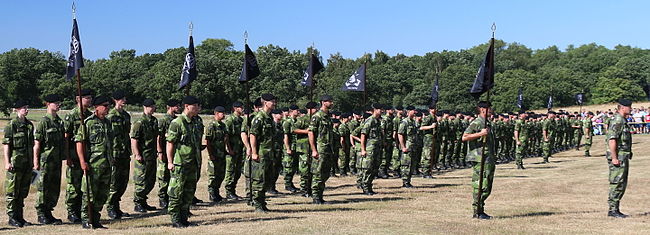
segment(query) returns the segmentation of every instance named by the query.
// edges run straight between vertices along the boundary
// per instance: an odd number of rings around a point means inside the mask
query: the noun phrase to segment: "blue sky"
[[[556,0],[536,1],[513,0],[475,1],[458,0],[448,1],[421,0],[383,1],[326,0],[316,1],[211,1],[129,0],[101,1],[79,0],[77,4],[77,15],[85,57],[89,59],[107,58],[111,51],[134,48],[138,54],[163,52],[167,49],[187,45],[188,23],[193,21],[195,42],[208,38],[224,38],[233,42],[238,50],[243,50],[243,31],[249,31],[249,44],[252,48],[272,44],[303,51],[313,42],[325,58],[339,51],[344,57],[355,58],[366,52],[384,51],[389,54],[421,55],[433,51],[465,49],[487,41],[491,34],[490,25],[495,21],[497,25],[496,37],[507,42],[518,42],[535,49],[556,45],[563,49],[569,44],[578,45],[594,42],[610,48],[619,44],[650,49],[650,31],[646,25],[650,22],[650,1],[560,1]],[[67,54],[71,27],[71,1],[47,0],[3,1],[0,11],[0,31],[4,32],[0,39],[0,52],[18,48],[32,47],[44,50],[57,51]]]

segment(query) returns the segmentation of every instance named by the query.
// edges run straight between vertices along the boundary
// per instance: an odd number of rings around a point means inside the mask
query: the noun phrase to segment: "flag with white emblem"
[[[66,78],[69,80],[76,75],[78,70],[84,66],[81,44],[80,40],[78,27],[76,17],[73,20],[73,26],[70,45],[70,51],[69,51],[67,67]]]
[[[195,80],[198,74],[197,72],[194,52],[195,50],[193,42],[193,38],[191,35],[189,38],[189,46],[185,58],[183,65],[182,72],[179,84],[179,90],[190,84],[194,80]]]
[[[356,72],[349,77],[343,85],[342,90],[345,91],[365,91],[366,69],[366,64],[364,63],[358,68]]]
[[[316,73],[317,73],[324,68],[324,66],[314,54],[311,54],[309,63],[306,69],[303,74],[303,78],[300,84],[307,87],[311,87],[315,85],[314,84],[313,79]]]

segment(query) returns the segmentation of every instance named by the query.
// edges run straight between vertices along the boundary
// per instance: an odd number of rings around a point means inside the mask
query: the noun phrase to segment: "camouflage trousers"
[[[611,162],[611,160],[608,160],[609,170],[609,191],[608,200],[609,210],[612,211],[619,209],[620,201],[625,193],[627,185],[628,174],[629,170],[629,161],[626,157],[625,159],[621,160],[619,166],[614,166]]]
[[[357,172],[358,164],[357,162],[360,149],[360,143],[356,143],[351,147],[350,152],[350,156],[349,165],[351,172]]]
[[[577,130],[574,134],[574,144],[577,148],[578,147],[580,146],[580,143],[582,139],[582,132],[578,131]]]
[[[107,210],[120,210],[120,205],[119,203],[127,188],[129,179],[130,169],[130,159],[127,154],[127,158],[116,158],[114,162],[111,167],[111,180],[110,185],[109,196],[107,200]]]
[[[38,190],[37,195],[36,205],[35,207],[38,215],[43,216],[52,211],[56,206],[59,198],[60,192],[61,183],[62,163],[58,158],[53,160],[43,161],[40,162],[40,169],[41,173],[38,180],[37,185]]]
[[[211,198],[215,198],[220,194],[219,190],[225,178],[226,170],[226,156],[219,156],[214,160],[208,161],[208,192]]]
[[[398,172],[400,171],[401,164],[402,152],[397,142],[394,142],[393,147],[393,152],[391,162],[391,170]]]
[[[181,165],[174,164],[174,169],[170,173],[170,179],[168,189],[169,202],[168,209],[168,214],[170,215],[172,223],[187,221],[189,214],[191,204],[196,190],[197,180],[197,172],[198,168],[196,164],[189,164]]]
[[[386,140],[386,144],[383,145],[382,155],[380,156],[380,160],[379,171],[385,174],[388,172],[394,155],[393,147],[394,148],[393,144],[394,140]]]
[[[382,146],[379,144],[369,144],[366,147],[366,156],[360,155],[359,158],[359,173],[357,176],[357,184],[365,191],[372,190],[373,183],[372,183],[376,176],[377,175],[382,154]]]
[[[350,152],[349,147],[342,147],[340,148],[339,149],[339,156],[338,163],[339,169],[341,174],[346,174],[350,172],[350,165],[349,167],[350,161]]]
[[[256,208],[261,208],[266,206],[266,190],[271,187],[271,182],[270,178],[272,174],[272,171],[273,151],[265,150],[259,150],[259,161],[252,161],[246,160],[244,164],[244,173],[246,180],[247,188],[250,189],[250,193],[246,196],[252,198],[252,206]]]
[[[300,184],[300,188],[305,192],[311,192],[312,182],[312,173],[311,169],[312,165],[312,159],[311,154],[309,148],[309,144],[306,142],[299,142],[298,145],[296,154],[298,154],[299,162]]]
[[[134,204],[145,204],[148,198],[148,194],[153,190],[155,184],[156,176],[156,161],[154,157],[150,159],[146,159],[142,161],[135,161],[134,172]]]
[[[415,156],[415,151],[410,151],[402,154],[402,157],[400,162],[400,166],[401,178],[404,184],[405,183],[410,183],[411,181],[412,174],[415,172],[416,168],[415,169],[416,165],[412,160]]]
[[[88,170],[89,177],[83,177],[81,188],[83,194],[82,197],[82,203],[81,218],[83,222],[89,222],[90,216],[87,209],[89,204],[88,198],[92,203],[93,207],[92,222],[96,222],[100,221],[101,211],[108,198],[111,180],[111,169],[110,164],[106,161],[96,163],[88,163],[90,170]],[[89,178],[91,182],[87,182]]]
[[[528,150],[528,140],[526,139],[520,139],[520,144],[516,146],[516,151],[515,158],[516,156],[515,163],[517,165],[523,165],[523,159]]]
[[[226,164],[225,185],[225,189],[228,194],[235,194],[236,188],[237,183],[241,176],[242,170],[243,165],[245,157],[246,152],[238,149],[236,155],[226,155]]]
[[[29,192],[31,178],[32,176],[32,169],[27,165],[22,166],[14,166],[14,170],[6,172],[5,187],[6,202],[7,214],[10,218],[20,218],[23,216],[24,200],[27,196]]]
[[[312,186],[311,184],[312,194],[314,199],[323,199],[323,193],[325,189],[325,185],[330,176],[330,170],[329,163],[331,163],[332,153],[327,152],[319,152],[319,156],[318,159],[311,157]]]
[[[463,161],[465,157],[465,155],[463,152],[463,147],[465,143],[459,138],[460,139],[456,139],[454,143],[455,144],[454,149],[453,158],[455,162],[462,164]]]
[[[592,143],[593,136],[586,136],[585,139],[584,144],[585,156],[590,156],[590,150]]]
[[[475,214],[484,212],[485,200],[489,197],[491,193],[494,176],[495,170],[495,164],[486,161],[484,167],[483,172],[482,187],[482,194],[480,200],[478,200],[478,195],[480,172],[480,162],[472,162],[472,167],[473,171],[472,178],[472,186],[473,190],[472,192],[473,202],[472,206]]]
[[[422,174],[429,175],[432,173],[433,165],[433,155],[435,154],[433,144],[433,138],[431,137],[427,137],[425,136],[424,140],[423,138],[422,156],[420,160],[420,171]]]
[[[282,164],[283,170],[282,170],[285,183],[285,186],[293,186],[293,179],[298,170],[298,163],[299,165],[298,156],[296,153],[295,149],[296,148],[292,149],[292,154],[287,154],[285,150],[283,153]]]
[[[282,170],[282,149],[280,148],[272,151],[271,156],[270,163],[269,161],[270,167],[269,165],[270,174],[268,178],[268,186],[267,191],[276,188],[276,183]]]
[[[80,216],[82,204],[82,198],[83,194],[81,189],[82,185],[83,172],[80,167],[78,160],[73,160],[72,166],[68,166],[66,173],[66,198],[65,202],[68,213],[68,215],[73,215]]]
[[[553,146],[553,143],[552,139],[549,138],[549,141],[544,141],[542,146],[543,156],[544,161],[548,161],[548,160],[552,154],[551,150],[552,152],[551,146]]]
[[[158,196],[160,201],[164,202],[168,202],[169,198],[167,193],[170,180],[170,172],[168,168],[167,167],[167,162],[160,159],[157,159],[157,170],[156,174],[158,186]]]

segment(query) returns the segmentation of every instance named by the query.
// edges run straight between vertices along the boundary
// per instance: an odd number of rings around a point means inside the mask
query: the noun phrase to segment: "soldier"
[[[107,208],[108,216],[112,219],[119,219],[127,215],[120,208],[120,202],[121,198],[125,192],[129,181],[131,149],[131,141],[129,136],[131,125],[131,116],[124,108],[127,101],[124,91],[117,91],[113,92],[112,96],[115,106],[109,112],[107,118],[111,123],[114,136],[112,144],[113,157],[111,163],[111,182],[109,196],[107,200]]]
[[[302,117],[298,118],[292,127],[292,133],[296,135],[296,153],[299,158],[299,164],[300,182],[301,192],[304,197],[312,197],[312,173],[311,169],[312,159],[310,156],[310,151],[308,139],[309,125],[310,119],[315,110],[317,104],[314,102],[308,102],[305,107],[306,107],[305,113]]]
[[[170,125],[166,134],[167,148],[167,166],[171,173],[171,177],[168,189],[169,201],[168,208],[168,212],[171,218],[173,227],[185,227],[197,225],[188,221],[191,206],[196,189],[198,164],[199,162],[201,147],[201,141],[195,137],[200,136],[195,133],[198,129],[194,128],[196,119],[192,118],[198,114],[199,108],[199,102],[197,98],[192,96],[186,96],[182,102],[184,107],[183,113],[173,120]]]
[[[167,193],[170,177],[170,172],[167,168],[167,164],[166,145],[165,135],[167,131],[172,120],[176,118],[176,114],[178,114],[180,108],[178,100],[173,99],[166,102],[167,111],[158,121],[158,130],[159,134],[158,139],[158,144],[163,152],[158,154],[157,165],[157,170],[156,175],[159,189],[158,193],[159,201],[159,205],[162,210],[166,210],[168,205],[168,200],[169,198]]]
[[[346,176],[350,172],[350,168],[349,164],[350,160],[350,144],[349,140],[350,136],[350,132],[348,124],[349,123],[350,115],[349,113],[345,113],[341,115],[340,124],[338,128],[338,131],[340,139],[337,141],[340,143],[341,147],[339,151],[339,162],[340,176]]]
[[[216,203],[221,202],[224,198],[219,194],[219,189],[225,177],[226,165],[226,152],[229,156],[232,154],[229,137],[225,124],[223,120],[225,116],[225,108],[221,106],[214,107],[214,117],[213,119],[205,130],[205,144],[207,147],[209,157],[208,168],[208,186],[209,200]]]
[[[437,124],[436,107],[435,103],[429,105],[429,115],[423,119],[422,124],[419,129],[424,132],[423,139],[422,156],[420,166],[420,171],[423,175],[423,178],[433,178],[432,175],[433,168],[435,167],[435,161],[438,160],[434,158],[435,152],[434,145],[439,145],[439,143],[434,143],[437,134],[436,130]]]
[[[80,128],[75,136],[76,150],[79,157],[79,164],[85,176],[82,180],[82,228],[89,229],[105,228],[100,222],[101,211],[108,198],[111,180],[111,166],[110,162],[113,158],[112,154],[113,138],[113,133],[111,124],[107,117],[110,106],[110,99],[105,96],[97,96],[93,101],[94,110],[93,114],[85,119],[85,128]],[[87,209],[92,201],[92,213]]]
[[[410,188],[414,187],[410,184],[412,174],[415,172],[415,162],[412,162],[415,152],[415,139],[417,134],[416,125],[414,120],[415,114],[415,108],[411,106],[406,107],[407,112],[407,116],[401,121],[397,134],[400,145],[400,149],[402,153],[400,164],[401,177],[403,182],[403,188]]]
[[[357,174],[357,162],[358,152],[360,151],[360,147],[358,144],[358,140],[355,140],[355,135],[358,139],[358,133],[355,133],[355,131],[360,125],[360,120],[362,117],[362,112],[358,112],[354,111],[352,116],[353,116],[351,121],[347,125],[349,129],[350,135],[350,147],[351,145],[350,153],[350,157],[349,166],[352,174],[355,175]]]
[[[383,141],[383,132],[381,126],[381,104],[376,103],[372,105],[373,111],[372,116],[367,119],[362,125],[360,143],[361,149],[359,161],[359,166],[360,173],[358,176],[360,179],[361,186],[364,194],[369,195],[377,194],[372,189],[372,183],[377,173],[375,170],[375,165],[379,164],[381,160]]]
[[[519,119],[515,122],[514,137],[516,141],[516,163],[517,169],[526,169],[523,165],[523,158],[527,151],[528,137],[528,128],[527,122],[528,120],[527,113],[523,112],[520,112]]]
[[[158,144],[158,125],[157,120],[153,115],[156,109],[155,102],[151,99],[145,99],[143,102],[143,114],[141,118],[134,123],[130,134],[131,140],[131,148],[135,159],[134,174],[134,211],[142,213],[152,210],[156,210],[156,208],[147,204],[148,195],[154,187],[156,178],[156,162],[157,156],[162,150]]]
[[[34,131],[33,165],[35,171],[40,171],[37,188],[38,190],[36,204],[38,219],[39,223],[46,224],[62,224],[61,220],[56,218],[52,215],[52,211],[57,204],[60,192],[61,182],[61,172],[62,162],[67,154],[64,149],[67,144],[64,137],[64,128],[62,119],[58,115],[59,108],[62,98],[58,95],[47,95],[44,99],[46,103],[47,113],[39,122]]]
[[[270,173],[268,186],[267,191],[270,194],[279,194],[276,188],[276,183],[282,170],[283,142],[283,138],[284,136],[282,128],[282,111],[278,109],[275,109],[271,112],[272,114],[274,133],[272,141],[273,145],[272,148],[273,152],[272,157],[269,162],[270,166]]]
[[[25,220],[23,215],[24,203],[24,199],[28,196],[32,174],[32,161],[34,145],[34,125],[25,117],[28,113],[28,103],[23,100],[18,100],[12,105],[17,115],[8,123],[4,130],[4,137],[2,142],[4,151],[4,164],[6,172],[5,187],[7,214],[9,218],[8,224],[15,227],[23,227],[31,224]]]
[[[381,121],[384,140],[383,141],[383,149],[379,167],[380,167],[378,175],[381,178],[386,179],[390,177],[389,172],[388,174],[390,164],[393,157],[394,141],[394,129],[395,129],[393,121],[394,118],[392,106],[385,106],[386,114],[382,117]]]
[[[632,140],[631,129],[626,119],[630,114],[632,102],[625,99],[619,99],[617,110],[609,124],[606,139],[607,146],[606,155],[609,166],[609,194],[608,201],[609,207],[608,216],[618,218],[624,218],[628,216],[620,212],[619,208],[620,202],[626,190],[629,167],[629,161],[633,158],[632,147]]]
[[[308,134],[311,156],[312,185],[313,201],[314,204],[324,204],[323,196],[323,192],[325,188],[325,184],[329,177],[329,168],[328,164],[333,156],[332,148],[333,140],[333,126],[329,115],[329,111],[333,105],[333,98],[329,95],[324,95],[320,97],[321,105],[320,109],[316,114],[312,115]]]
[[[65,137],[68,142],[68,149],[69,153],[66,160],[67,167],[66,176],[66,206],[68,214],[68,220],[73,223],[81,223],[81,214],[82,192],[81,188],[82,184],[83,172],[80,167],[79,160],[76,149],[76,145],[73,137],[76,135],[81,124],[80,111],[79,106],[77,105],[66,115],[64,121],[65,133]],[[83,110],[83,117],[86,118],[93,114],[87,109],[92,105],[93,95],[93,91],[89,89],[83,89],[79,91],[81,96],[76,96],[77,104],[81,101],[81,107]]]
[[[262,94],[262,109],[256,113],[255,117],[253,117],[249,131],[250,133],[251,161],[246,161],[245,165],[253,164],[250,166],[245,166],[246,169],[252,169],[249,173],[251,180],[250,188],[252,196],[252,204],[256,212],[268,212],[269,210],[266,206],[266,200],[265,193],[267,188],[270,188],[272,170],[271,167],[275,152],[274,151],[273,141],[275,133],[275,128],[270,113],[274,109],[276,104],[275,97],[270,94]]]
[[[403,106],[400,105],[395,108],[396,114],[392,121],[393,123],[393,131],[392,129],[393,135],[393,151],[390,170],[394,172],[396,178],[401,178],[400,173],[401,162],[401,157],[402,153],[398,139],[397,133],[401,122],[404,117],[403,110]]]
[[[282,163],[283,167],[283,175],[285,183],[285,190],[294,193],[299,190],[294,186],[293,181],[294,176],[298,170],[298,158],[297,151],[296,134],[291,133],[292,127],[296,121],[299,109],[297,105],[293,104],[289,108],[288,116],[284,118],[282,124],[283,142],[284,150]]]
[[[199,152],[198,153],[198,157],[197,159],[198,163],[198,167],[196,172],[197,176],[196,178],[197,184],[201,175],[202,159],[202,155],[201,157],[202,152],[206,147],[202,142],[204,130],[204,126],[202,118],[198,115],[201,111],[202,107],[200,101],[197,103],[198,107],[198,108],[197,115],[196,115],[191,118],[195,120],[192,121],[193,126],[196,130],[193,132],[196,136],[196,139],[199,140],[199,143],[201,147]],[[203,201],[194,196],[192,200],[192,205],[197,205],[195,204],[203,203]],[[190,212],[189,215],[193,215]]]
[[[579,150],[580,144],[582,138],[583,130],[583,120],[580,119],[582,118],[581,115],[577,112],[576,112],[573,114],[577,117],[575,119],[572,127],[575,128],[574,131],[574,138],[575,146],[576,150]]]
[[[482,219],[489,219],[492,217],[484,212],[484,203],[491,192],[495,169],[494,142],[494,133],[490,129],[487,118],[490,114],[491,110],[491,103],[484,101],[480,101],[477,106],[478,112],[478,116],[475,120],[471,122],[468,128],[464,132],[462,140],[469,143],[469,152],[466,157],[466,161],[471,163],[473,171],[472,180],[473,194],[472,192],[474,213],[473,218]],[[479,179],[482,183],[481,187],[482,193],[479,200],[478,196],[479,186]],[[481,166],[480,166],[484,157],[483,178],[480,178],[481,174]]]
[[[437,132],[437,135],[441,137],[439,137],[440,149],[439,154],[438,165],[444,170],[450,167],[450,162],[446,158],[448,150],[449,140],[448,131],[449,133],[449,119],[448,121],[449,113],[447,110],[443,110],[442,113]]]
[[[547,115],[547,118],[543,121],[542,122],[542,128],[543,144],[542,149],[543,147],[543,163],[547,163],[550,161],[548,160],[552,153],[551,152],[551,145],[552,147],[554,145],[553,141],[554,131],[555,127],[554,126],[555,112],[551,111],[549,111]]]
[[[241,172],[243,165],[243,160],[246,153],[244,147],[241,137],[241,129],[243,121],[243,103],[237,101],[232,104],[232,113],[226,118],[224,122],[228,131],[229,139],[233,154],[226,156],[226,165],[225,188],[227,199],[234,200],[241,200],[242,198],[236,194],[236,186],[238,181],[241,176]]]
[[[593,126],[592,119],[595,115],[591,112],[588,112],[587,115],[583,121],[582,128],[583,126],[582,131],[584,131],[584,135],[585,139],[584,147],[585,151],[584,156],[586,157],[590,157],[590,149],[592,144],[593,130],[592,131]]]

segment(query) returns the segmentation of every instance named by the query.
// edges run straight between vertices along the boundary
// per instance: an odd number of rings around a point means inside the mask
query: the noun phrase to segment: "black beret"
[[[251,114],[251,109],[246,108],[246,109],[243,110],[243,113],[247,115],[250,114]]]
[[[549,111],[546,113],[551,114],[555,114],[557,113],[553,111]]]
[[[444,114],[448,114],[451,113],[447,110],[442,110],[441,113]]]
[[[28,106],[29,104],[29,102],[25,100],[19,99],[20,100],[16,100],[16,103],[15,101],[12,107],[17,109],[20,108],[25,107],[23,106]]]
[[[631,107],[632,103],[633,102],[627,99],[620,99],[616,102],[619,102],[617,103],[623,106]]]
[[[441,117],[442,115],[442,113],[441,112],[438,112],[437,111],[436,116]]]
[[[276,99],[274,95],[273,97],[273,95],[269,93],[266,93],[261,95],[261,99],[263,99],[265,101],[271,101]]]
[[[393,109],[392,105],[385,105],[385,109],[388,110],[389,110]]]
[[[364,113],[363,116],[364,119],[366,119],[370,117],[372,115],[368,113]]]
[[[410,105],[406,107],[406,110],[415,110],[415,107],[411,105]]]
[[[431,109],[437,109],[437,103],[435,103],[431,102],[433,103],[429,104],[428,108]]]
[[[216,106],[213,111],[216,112],[224,113],[225,112],[225,108],[222,106]]]
[[[274,114],[282,114],[282,111],[278,109],[274,109],[274,111],[273,109],[271,113]]]
[[[339,119],[332,119],[332,122],[333,124],[340,123]]]
[[[179,105],[179,101],[175,99],[170,99],[172,100],[168,100],[166,104],[166,105],[170,107],[174,107]]]
[[[197,98],[193,96],[187,96],[183,98],[182,103],[184,104],[191,105],[198,104],[199,102],[198,98]]]
[[[514,113],[512,112],[508,112],[508,115],[514,115]]]
[[[338,111],[335,111],[331,113],[336,116],[340,116],[341,114],[342,113]]]
[[[261,107],[262,105],[262,103],[261,98],[257,98],[253,103],[254,106],[257,107]]]
[[[417,117],[421,117],[424,115],[420,112],[416,112],[415,115]]]
[[[289,108],[287,107],[285,107],[280,110],[283,112],[288,112],[289,110]]]
[[[304,109],[300,109],[299,112],[302,114],[306,114],[307,112],[308,111]]]
[[[144,100],[142,104],[143,106],[148,107],[155,106],[155,101],[149,98],[148,98]]]
[[[479,101],[477,105],[477,107],[482,108],[487,108],[491,107],[491,103],[488,101]]]
[[[235,101],[234,103],[233,101],[232,107],[242,107],[243,105],[243,103],[239,101]]]
[[[526,112],[522,111],[518,111],[518,114],[528,114]]]
[[[343,119],[344,118],[349,118],[350,117],[349,113],[344,113],[339,117]]]
[[[310,109],[315,109],[317,105],[317,103],[312,101],[308,102],[305,106],[305,108]]]
[[[333,99],[333,97],[329,95],[323,95],[320,97],[320,101],[332,101]]]
[[[61,102],[62,101],[62,97],[59,95],[55,94],[51,94],[44,97],[44,101],[48,102],[49,103]]]
[[[299,108],[297,105],[293,104],[291,105],[290,105],[289,109],[292,110],[298,110]]]
[[[112,93],[112,98],[116,100],[119,100],[125,98],[126,95],[124,91],[120,90],[117,90]]]
[[[589,115],[594,115],[594,113],[590,111],[591,112],[586,113]]]
[[[353,114],[359,116],[361,116],[363,114],[359,111],[353,111]]]
[[[374,109],[381,109],[383,108],[381,104],[377,103],[373,103],[371,107]]]
[[[94,95],[94,91],[91,89],[82,89],[80,90],[81,96],[92,96]]]
[[[104,96],[98,96],[93,99],[93,105],[96,106],[100,105],[104,103],[109,103],[110,101],[110,99],[108,97]]]
[[[404,109],[402,105],[398,105],[396,108],[396,110],[399,110],[400,111]]]

